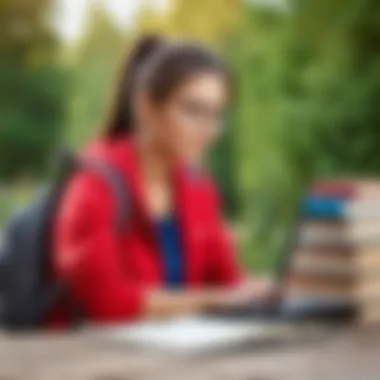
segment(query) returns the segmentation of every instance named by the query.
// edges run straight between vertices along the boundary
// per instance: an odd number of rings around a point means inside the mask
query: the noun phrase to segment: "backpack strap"
[[[84,170],[92,172],[104,180],[110,188],[115,205],[115,219],[114,223],[115,229],[118,234],[121,234],[127,226],[130,219],[131,211],[131,203],[129,187],[127,184],[125,179],[121,172],[113,165],[105,161],[94,159],[87,159],[85,160],[81,160],[81,166],[80,170]]]
[[[115,203],[115,210],[116,214],[114,223],[115,229],[118,234],[122,233],[130,220],[131,210],[131,201],[129,187],[123,175],[116,166],[104,160],[93,158],[86,158],[78,157],[69,152],[65,152],[62,157],[62,161],[61,172],[58,181],[62,183],[64,188],[64,183],[71,177],[73,173],[78,172],[85,171],[93,173],[106,182],[110,189]]]

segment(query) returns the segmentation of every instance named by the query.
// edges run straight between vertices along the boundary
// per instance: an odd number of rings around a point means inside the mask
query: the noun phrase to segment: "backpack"
[[[76,326],[83,316],[79,308],[71,298],[66,284],[52,280],[52,230],[58,204],[68,181],[76,172],[84,170],[93,172],[106,181],[111,190],[116,203],[116,215],[114,227],[118,233],[125,227],[128,218],[129,192],[124,179],[115,167],[105,161],[85,160],[66,153],[62,159],[57,178],[51,186],[28,206],[13,216],[5,230],[0,255],[0,325],[10,330],[30,330],[42,328],[49,313],[61,300],[65,299],[70,309],[70,318],[72,327]]]

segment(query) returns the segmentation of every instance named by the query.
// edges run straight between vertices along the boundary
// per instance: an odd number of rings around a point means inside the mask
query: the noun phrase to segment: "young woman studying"
[[[224,63],[212,52],[197,45],[167,42],[155,37],[148,37],[136,44],[120,78],[119,87],[111,114],[105,125],[104,134],[84,152],[84,156],[111,163],[122,174],[130,191],[131,207],[128,225],[120,235],[116,233],[113,224],[116,205],[107,183],[93,173],[81,172],[71,180],[62,200],[55,226],[54,266],[57,278],[68,284],[71,294],[87,319],[95,323],[112,323],[148,318],[160,318],[201,312],[209,307],[229,307],[244,301],[269,294],[269,288],[259,281],[246,281],[238,265],[235,250],[221,216],[221,208],[215,186],[202,168],[202,160],[222,131],[223,112],[229,97],[229,77]],[[52,319],[66,320],[68,311],[64,304]]]

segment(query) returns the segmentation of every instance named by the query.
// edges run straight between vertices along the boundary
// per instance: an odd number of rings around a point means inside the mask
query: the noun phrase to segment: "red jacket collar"
[[[178,163],[173,169],[172,177],[173,179],[173,187],[175,211],[180,227],[182,243],[186,271],[185,275],[189,281],[191,278],[191,273],[194,273],[194,264],[197,260],[192,253],[194,250],[194,240],[192,233],[197,222],[195,213],[197,206],[197,193],[193,188],[198,185],[199,173],[192,169],[182,163]],[[131,190],[135,199],[135,205],[141,222],[148,227],[146,230],[155,242],[156,236],[156,232],[152,221],[147,210],[139,167],[139,159],[136,145],[131,141],[125,141],[124,162],[128,161],[127,166],[128,171],[127,176],[131,186]]]

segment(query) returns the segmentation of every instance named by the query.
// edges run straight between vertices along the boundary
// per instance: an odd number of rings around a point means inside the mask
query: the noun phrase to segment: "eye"
[[[188,113],[190,115],[196,115],[194,116],[203,115],[205,112],[205,107],[202,103],[198,101],[186,100],[187,101],[183,101],[181,106],[184,112]]]
[[[180,108],[187,116],[197,118],[201,118],[208,121],[213,121],[222,119],[223,115],[223,109],[219,106],[209,105],[204,102],[197,100],[183,100],[179,102]]]

